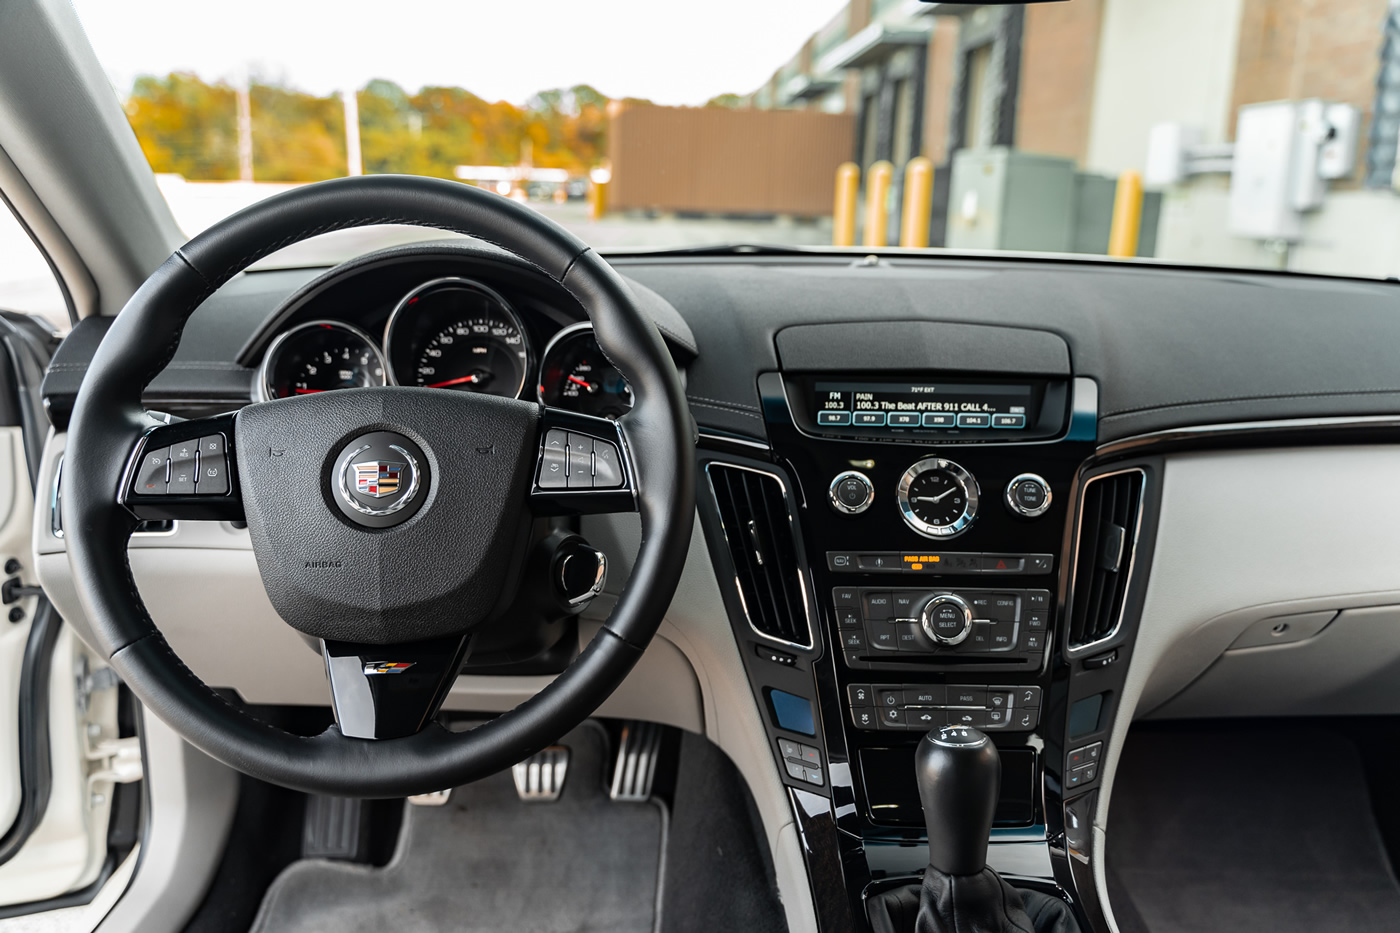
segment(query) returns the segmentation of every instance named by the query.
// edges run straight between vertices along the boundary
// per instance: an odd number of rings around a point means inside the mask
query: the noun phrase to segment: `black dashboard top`
[[[853,261],[848,253],[777,257],[618,257],[613,261],[638,291],[686,372],[688,395],[696,422],[714,431],[764,440],[757,375],[781,369],[815,371],[828,363],[846,372],[909,371],[913,362],[938,373],[1039,372],[1091,377],[1100,385],[1100,441],[1181,426],[1301,417],[1400,413],[1400,294],[1395,283],[1229,270],[1188,270],[1169,266],[1026,259],[891,255],[876,263]],[[195,312],[173,361],[148,390],[152,407],[216,407],[247,402],[257,359],[272,336],[294,318],[299,299],[351,274],[364,286],[388,265],[390,276],[464,266],[485,281],[506,277],[519,292],[549,308],[559,325],[583,313],[539,273],[491,248],[437,243],[403,247],[359,258],[324,278],[322,269],[253,271],[235,278]],[[57,423],[61,422],[108,321],[89,318],[78,325],[63,345],[45,381],[44,394]]]

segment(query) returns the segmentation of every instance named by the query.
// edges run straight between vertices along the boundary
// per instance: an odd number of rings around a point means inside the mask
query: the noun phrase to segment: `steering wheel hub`
[[[374,431],[355,438],[340,451],[332,468],[333,502],[350,521],[368,528],[389,528],[406,521],[418,512],[427,494],[426,456],[411,439],[400,433],[389,431]]]

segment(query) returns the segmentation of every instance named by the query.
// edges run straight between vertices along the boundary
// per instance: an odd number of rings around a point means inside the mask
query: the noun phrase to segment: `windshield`
[[[649,0],[371,3],[303,4],[247,0],[231,5],[75,0],[81,19],[177,220],[191,236],[228,213],[289,186],[360,173],[408,172],[482,186],[545,213],[600,249],[625,249],[734,244],[1024,250],[1377,276],[1400,275],[1400,178],[1395,171],[1400,125],[1400,11],[1392,0],[1093,0],[1002,6],[891,0],[715,0],[699,6]],[[321,262],[423,234],[379,229],[342,239]]]

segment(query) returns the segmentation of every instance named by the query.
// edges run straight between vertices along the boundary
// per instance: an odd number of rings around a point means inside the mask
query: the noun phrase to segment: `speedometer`
[[[391,373],[395,384],[519,397],[530,369],[530,347],[521,321],[504,298],[480,283],[455,277],[435,280],[419,286],[402,299],[388,321],[385,338]]]

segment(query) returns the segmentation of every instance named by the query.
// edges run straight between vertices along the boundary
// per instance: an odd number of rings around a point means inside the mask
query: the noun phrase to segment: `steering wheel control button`
[[[342,513],[354,523],[370,528],[387,528],[404,522],[418,511],[426,498],[426,455],[413,441],[396,432],[376,431],[362,435],[345,445],[337,456],[332,473],[332,499]]]
[[[920,623],[925,633],[938,644],[950,646],[961,644],[971,633],[973,622],[971,609],[963,599],[950,593],[933,597],[924,607],[920,614]]]
[[[593,451],[594,443],[591,437],[570,432],[567,436],[568,452],[568,465],[567,488],[593,488]]]
[[[133,492],[140,495],[164,495],[167,491],[168,473],[170,449],[166,447],[147,450],[144,454],[133,485]]]
[[[195,494],[198,445],[197,438],[174,445],[170,448],[170,467],[167,491],[169,495],[190,495]]]
[[[848,471],[837,475],[832,481],[829,487],[829,503],[834,510],[842,514],[859,514],[867,510],[873,502],[875,491],[873,485],[867,476],[857,471]]]
[[[618,447],[609,441],[596,439],[593,441],[594,453],[594,488],[617,488],[623,486],[624,480]]]
[[[200,438],[196,476],[196,492],[200,495],[226,495],[229,491],[228,465],[225,450],[225,440],[222,435],[213,435]]]
[[[1006,488],[1005,501],[1007,506],[1014,514],[1027,518],[1034,518],[1042,515],[1051,507],[1052,495],[1048,482],[1038,475],[1031,473],[1023,473],[1012,479]]]

